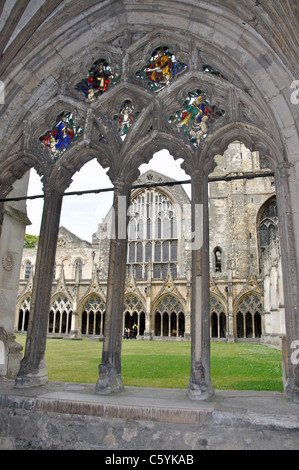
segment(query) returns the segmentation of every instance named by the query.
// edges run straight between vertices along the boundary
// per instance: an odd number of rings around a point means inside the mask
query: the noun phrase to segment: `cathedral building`
[[[210,335],[213,340],[224,341],[260,341],[281,346],[281,336],[285,334],[282,277],[274,180],[267,169],[261,169],[258,152],[251,152],[240,142],[233,142],[223,155],[217,155],[215,169],[210,175],[209,194],[210,318]],[[125,297],[123,311],[123,337],[150,340],[190,340],[191,332],[190,312],[191,286],[191,252],[194,241],[191,229],[190,199],[183,187],[174,180],[153,170],[149,170],[138,178],[133,187],[129,210],[127,264]],[[93,234],[91,243],[81,239],[64,227],[59,229],[48,324],[48,336],[85,337],[102,340],[104,332],[110,239],[114,236],[114,212],[112,208]],[[26,332],[27,328],[37,248],[24,248],[21,268],[15,326],[16,332]]]

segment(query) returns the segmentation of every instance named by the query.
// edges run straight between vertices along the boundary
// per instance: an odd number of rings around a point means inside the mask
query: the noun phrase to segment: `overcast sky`
[[[97,230],[98,225],[106,215],[112,203],[113,196],[113,192],[109,192],[98,194],[90,194],[79,196],[65,196],[63,200],[62,210],[60,224],[82,239],[91,242],[92,236]],[[78,172],[74,175],[72,183],[66,192],[72,191],[87,190],[101,188],[110,188],[112,185],[106,173],[95,159],[88,163]],[[141,173],[145,173],[147,170],[152,169],[177,180],[186,180],[190,179],[181,168],[182,159],[176,160],[165,150],[156,153],[148,164],[141,165],[139,169]],[[43,199],[27,200],[27,214],[33,225],[27,226],[26,234],[39,235],[43,204]],[[40,179],[35,170],[31,170],[29,184],[28,195],[37,195],[42,194],[42,186]],[[190,185],[185,185],[184,188],[190,197]]]

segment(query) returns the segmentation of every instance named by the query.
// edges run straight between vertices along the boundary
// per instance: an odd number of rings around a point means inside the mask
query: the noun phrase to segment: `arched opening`
[[[48,333],[50,334],[69,335],[71,328],[72,310],[72,306],[70,301],[66,296],[60,295],[52,302],[48,320]]]
[[[212,295],[210,299],[210,315],[211,321],[210,325],[211,331],[211,338],[215,338],[219,339],[222,338],[226,338],[226,320],[225,307],[220,299]]]
[[[169,294],[161,298],[155,308],[155,336],[159,336],[168,338],[171,337],[183,337],[185,333],[185,318],[183,312],[183,308],[181,303],[178,298]]]
[[[220,247],[216,247],[215,249],[214,247],[214,260],[215,272],[221,272],[222,270],[222,250]]]
[[[130,294],[125,297],[124,310],[124,338],[132,338],[136,339],[138,335],[143,337],[145,328],[145,321],[144,306],[141,300],[136,296]]]
[[[17,309],[16,328],[17,332],[20,333],[25,333],[27,332],[29,317],[30,307],[30,303],[31,299],[28,295],[21,303],[20,307],[19,308],[19,312]]]
[[[236,307],[236,314],[235,318],[237,333],[237,338],[248,339],[257,339],[261,337],[262,327],[261,317],[262,311],[262,304],[260,295],[253,293],[248,293],[242,297],[239,301]]]
[[[93,295],[89,297],[89,298],[82,302],[81,325],[81,334],[85,336],[103,336],[104,332],[105,314],[106,307],[103,299],[97,295]]]
[[[67,196],[63,197],[60,225],[65,227],[73,234],[81,239],[91,243],[93,234],[98,234],[97,229],[97,224],[104,218],[111,208],[113,197],[113,191],[97,194],[91,193],[79,195]],[[83,165],[80,170],[73,175],[71,184],[66,192],[86,191],[101,188],[112,188],[112,184],[107,174],[107,168],[105,171],[97,160],[93,159]],[[109,237],[109,233],[102,232],[102,238]],[[76,268],[80,271],[80,259]]]

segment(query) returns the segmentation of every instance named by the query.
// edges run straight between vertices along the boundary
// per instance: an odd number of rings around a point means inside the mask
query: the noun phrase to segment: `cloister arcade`
[[[299,368],[292,361],[293,342],[299,338],[299,313],[298,268],[299,264],[298,181],[298,107],[291,102],[291,85],[298,71],[297,25],[289,10],[292,2],[277,2],[277,8],[268,2],[219,2],[165,1],[160,4],[150,1],[113,0],[109,2],[80,2],[70,8],[62,2],[45,1],[43,15],[34,17],[38,21],[21,31],[24,40],[9,45],[10,35],[4,38],[3,47],[7,46],[0,63],[1,76],[6,86],[6,101],[2,111],[0,134],[2,144],[0,162],[2,279],[10,273],[13,253],[18,252],[17,240],[9,238],[5,231],[4,201],[17,183],[33,166],[42,178],[44,189],[44,204],[24,357],[14,385],[19,388],[37,386],[47,382],[45,350],[50,311],[52,328],[68,326],[68,314],[58,302],[50,308],[52,282],[62,200],[74,174],[93,158],[106,170],[114,189],[115,237],[111,237],[102,360],[95,391],[101,395],[123,390],[121,374],[121,349],[127,254],[127,216],[131,187],[139,174],[139,165],[149,162],[155,152],[166,147],[175,159],[183,158],[182,167],[191,179],[191,205],[193,238],[190,242],[192,262],[191,327],[191,365],[188,397],[202,401],[213,394],[210,372],[210,315],[208,216],[208,176],[215,166],[214,155],[223,153],[232,141],[242,141],[252,151],[258,151],[263,164],[272,171],[275,177],[282,257],[286,320],[285,394],[294,401],[299,400]],[[176,303],[174,317],[168,306],[157,305],[155,320],[158,329],[179,331],[183,327],[182,304]],[[101,328],[93,311],[85,309],[85,328]],[[216,319],[213,311],[213,327],[221,337],[224,331],[223,315]],[[2,328],[11,332],[14,316],[3,312]],[[10,292],[2,280],[4,310]],[[257,313],[250,310],[252,330],[257,323]],[[199,225],[199,206],[203,216]],[[280,13],[284,21],[276,20]],[[243,316],[243,302],[239,309]]]

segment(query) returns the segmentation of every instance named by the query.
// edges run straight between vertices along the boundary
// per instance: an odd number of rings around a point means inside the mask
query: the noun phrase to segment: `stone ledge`
[[[41,398],[36,400],[35,410],[38,411],[71,414],[120,419],[148,421],[163,422],[181,424],[205,424],[211,422],[212,418],[212,411],[207,410],[179,409],[171,406],[166,408],[157,406],[141,406],[127,405],[107,404],[88,402],[73,401],[52,399]]]
[[[95,393],[93,384],[83,384],[50,382],[45,386],[28,389],[14,389],[12,381],[0,381],[0,449],[10,448],[19,449],[165,449],[249,449],[299,449],[299,406],[289,401],[279,392],[227,391],[216,391],[214,396],[203,402],[189,400],[186,390],[125,387],[121,393],[107,396],[101,396]]]

